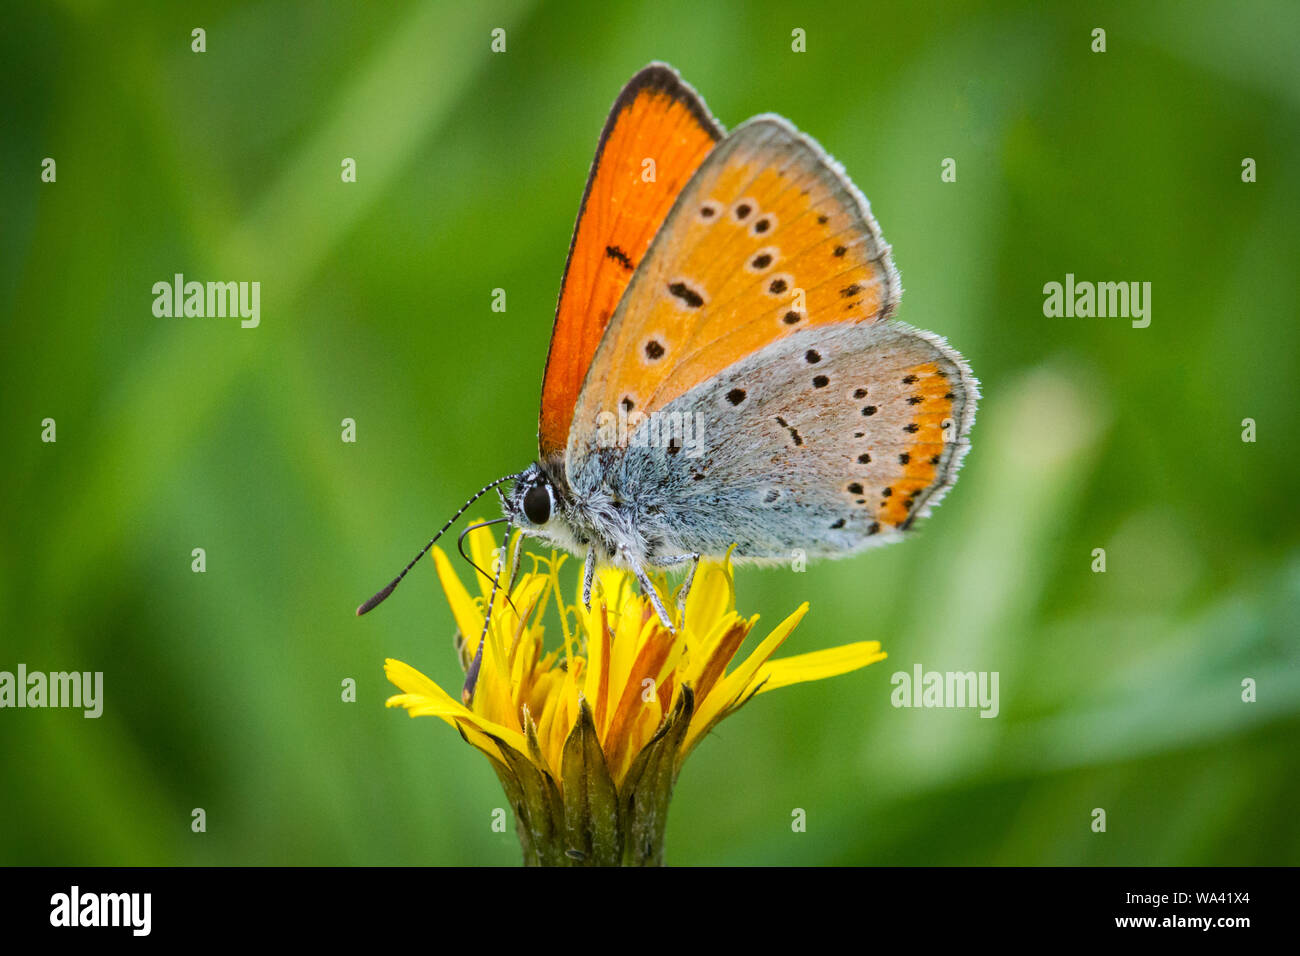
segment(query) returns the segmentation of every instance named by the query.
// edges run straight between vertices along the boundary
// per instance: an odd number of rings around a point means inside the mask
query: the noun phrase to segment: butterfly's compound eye
[[[543,525],[548,521],[551,511],[551,498],[549,490],[545,485],[538,484],[531,487],[526,491],[523,500],[523,508],[525,516],[535,525]]]

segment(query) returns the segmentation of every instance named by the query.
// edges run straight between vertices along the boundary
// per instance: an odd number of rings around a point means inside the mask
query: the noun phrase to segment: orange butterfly
[[[867,201],[819,146],[778,115],[760,115],[724,135],[698,95],[671,68],[655,62],[635,75],[617,99],[601,135],[572,240],[543,382],[537,463],[483,487],[433,538],[440,536],[481,494],[498,487],[509,526],[585,557],[584,601],[589,605],[595,566],[610,563],[633,571],[666,627],[675,627],[646,570],[690,565],[678,599],[680,615],[698,559],[734,549],[736,559],[774,562],[804,555],[837,557],[898,538],[950,488],[967,446],[979,389],[965,361],[939,337],[890,320],[901,296],[897,274]],[[365,613],[389,595],[414,562],[357,612]],[[471,692],[477,659],[466,677]]]

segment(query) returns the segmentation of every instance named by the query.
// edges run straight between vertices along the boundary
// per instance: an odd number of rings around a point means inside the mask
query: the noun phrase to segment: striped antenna
[[[487,492],[505,482],[518,478],[515,473],[498,479],[485,486],[468,499],[395,578],[384,588],[356,609],[357,617],[366,614],[388,598],[418,560],[424,556],[436,542],[473,503]]]

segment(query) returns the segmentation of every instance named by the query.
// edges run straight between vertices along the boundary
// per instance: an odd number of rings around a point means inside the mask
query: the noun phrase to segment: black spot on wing
[[[617,262],[626,270],[631,271],[635,269],[635,265],[626,252],[614,245],[606,246],[605,253],[607,257]]]
[[[791,436],[794,445],[799,446],[803,445],[803,440],[797,429],[792,426],[781,416],[777,416],[775,419],[782,427],[786,428]]]
[[[669,292],[675,297],[681,300],[690,308],[700,308],[704,303],[703,297],[696,291],[681,281],[669,284],[668,288]]]

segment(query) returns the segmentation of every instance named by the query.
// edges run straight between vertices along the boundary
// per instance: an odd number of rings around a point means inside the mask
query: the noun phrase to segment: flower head
[[[770,659],[809,609],[805,602],[765,637],[738,665],[730,666],[759,617],[743,617],[735,611],[731,562],[702,561],[676,634],[665,628],[629,573],[615,569],[600,570],[590,612],[577,600],[564,603],[557,574],[565,556],[552,555],[549,560],[528,554],[534,565],[508,591],[501,587],[492,608],[478,678],[468,707],[411,666],[389,658],[384,668],[389,679],[403,691],[386,701],[416,716],[440,716],[490,759],[514,807],[526,863],[661,864],[668,799],[684,760],[713,726],[757,695],[784,686],[848,672],[885,658],[878,642],[867,641],[777,660]],[[481,633],[492,584],[480,574],[479,594],[471,596],[440,549],[433,549],[435,566],[458,626],[462,666],[467,666]],[[472,555],[479,567],[490,567],[496,554],[490,529],[470,532]],[[555,604],[562,630],[558,647],[545,650],[544,609]]]

